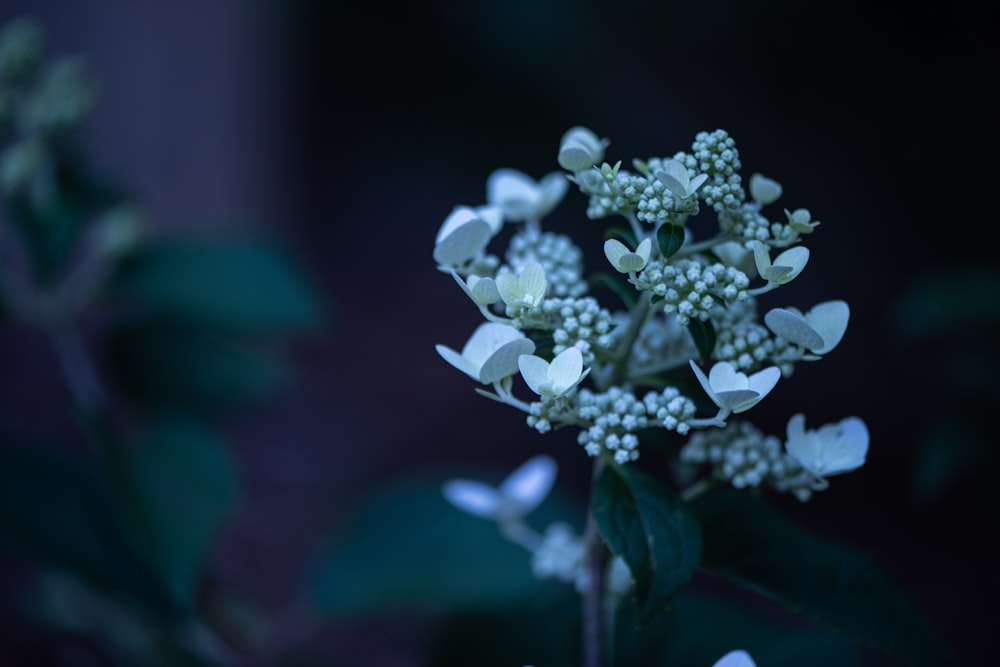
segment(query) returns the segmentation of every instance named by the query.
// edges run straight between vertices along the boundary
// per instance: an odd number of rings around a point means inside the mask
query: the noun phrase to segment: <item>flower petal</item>
[[[540,357],[528,354],[518,357],[518,366],[525,382],[536,394],[543,395],[543,391],[547,391],[550,387],[550,381],[548,373],[549,369],[549,363]]]
[[[780,370],[776,367],[772,366],[761,370],[751,375],[747,378],[748,382],[748,388],[759,393],[763,399],[776,385],[781,376]]]
[[[483,518],[494,518],[502,502],[501,496],[496,489],[478,481],[456,479],[445,482],[443,489],[444,496],[451,504],[468,513]]]
[[[473,217],[451,231],[436,243],[433,253],[433,258],[438,265],[448,267],[459,266],[474,258],[485,249],[492,237],[492,231],[488,223],[477,217]]]
[[[689,363],[703,389],[709,397],[717,406],[721,408],[726,407],[718,402],[720,401],[716,398],[715,392],[712,387],[708,377],[704,373],[695,363],[693,360],[689,360]]]
[[[768,312],[764,318],[765,323],[772,332],[791,343],[795,345],[814,351],[824,347],[824,339],[807,321],[804,317],[786,309],[776,308]]]
[[[821,303],[814,306],[805,316],[805,320],[822,338],[823,344],[817,348],[810,348],[814,353],[822,355],[830,351],[838,345],[846,331],[851,310],[846,302],[838,300]]]
[[[454,350],[443,345],[439,344],[434,347],[442,358],[454,367],[476,380],[479,380],[479,365],[470,361]]]
[[[713,391],[717,394],[724,391],[741,390],[751,388],[748,383],[748,379],[746,375],[737,371],[734,365],[728,362],[721,361],[714,364],[709,373],[709,380]]]
[[[500,493],[506,501],[516,504],[520,514],[526,514],[538,506],[549,493],[553,485],[557,471],[556,461],[550,456],[542,454],[531,458],[512,472],[499,486]]]
[[[493,352],[487,360],[483,363],[479,373],[479,380],[486,384],[491,384],[519,372],[518,360],[521,356],[533,353],[535,349],[535,343],[524,336],[505,344]]]
[[[557,355],[550,364],[547,373],[557,392],[561,393],[571,387],[580,379],[583,369],[583,359],[581,351],[575,347],[569,347]]]

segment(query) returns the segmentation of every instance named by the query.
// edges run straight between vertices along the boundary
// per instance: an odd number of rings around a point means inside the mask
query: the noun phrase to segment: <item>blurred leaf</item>
[[[275,246],[261,240],[236,237],[227,239],[197,239],[163,242],[140,249],[131,256],[114,279],[113,291],[152,312],[250,335],[268,335],[289,332],[316,331],[323,323],[323,309],[320,301],[292,261]]]
[[[870,665],[874,667],[877,663],[860,662],[856,647],[844,638],[832,633],[825,633],[790,616],[784,616],[758,599],[756,603],[725,591],[717,591],[713,594],[697,590],[699,582],[695,581],[676,596],[670,610],[641,629],[634,628],[630,614],[618,613],[615,633],[616,643],[616,664],[671,667],[677,665],[697,665],[708,667],[730,650],[744,649],[753,657],[757,665],[769,667],[834,667]]]
[[[919,502],[927,503],[937,499],[946,491],[964,481],[977,479],[989,484],[1000,461],[997,449],[984,431],[976,427],[973,417],[968,420],[961,420],[951,413],[947,418],[928,424],[916,460],[916,469],[912,479],[912,493]]]
[[[154,407],[168,406],[194,410],[210,410],[231,408],[267,397],[287,379],[288,371],[275,349],[229,339],[225,336],[196,327],[161,321],[145,321],[120,327],[107,338],[106,351],[110,367],[117,381],[129,398]]]
[[[637,301],[637,292],[631,285],[618,278],[618,277],[607,272],[601,271],[591,275],[588,280],[590,285],[594,287],[602,286],[606,287],[621,300],[626,307],[631,310],[635,305]]]
[[[309,596],[322,613],[343,616],[390,610],[450,611],[495,609],[527,600],[554,586],[552,582],[541,582],[532,575],[529,552],[503,539],[493,522],[468,515],[449,504],[442,496],[443,479],[410,481],[386,490],[367,500],[317,564],[308,581]]]
[[[605,229],[603,236],[604,241],[615,237],[630,248],[637,248],[638,242],[633,231],[629,228],[612,226]]]
[[[687,328],[698,351],[701,362],[704,363],[710,359],[716,344],[717,335],[711,320],[702,320],[695,318],[689,320]]]
[[[608,463],[595,481],[592,489],[591,510],[601,534],[612,552],[623,559],[630,568],[635,585],[635,613],[637,625],[645,625],[667,608],[672,598],[690,578],[698,562],[701,549],[701,539],[697,522],[684,503],[658,480],[634,466],[619,466]]]
[[[166,603],[166,593],[159,586],[153,572],[142,559],[131,539],[112,493],[90,461],[69,455],[61,456],[38,447],[23,447],[6,441],[0,449],[0,538],[41,565],[71,570],[89,579],[99,587],[109,587],[132,594],[155,605]]]
[[[960,268],[952,268],[928,275],[914,282],[899,297],[890,312],[890,323],[896,333],[906,342],[927,337],[949,333],[961,334],[971,329],[989,327],[995,330],[1000,328],[1000,271],[991,266],[968,266]]]
[[[223,521],[235,507],[237,495],[237,475],[225,444],[209,431],[189,420],[172,419],[159,422],[137,443],[124,451],[121,470],[125,476],[127,500],[133,503],[128,508],[139,543],[148,561],[154,566],[178,605],[194,609],[197,590],[212,547]]]
[[[661,252],[664,259],[668,259],[676,253],[683,245],[685,238],[685,228],[681,225],[670,223],[664,223],[656,230],[656,239]]]
[[[792,610],[861,644],[872,647],[913,667],[952,664],[933,627],[911,600],[888,579],[867,554],[806,531],[773,511],[763,501],[744,492],[720,490],[702,497],[693,505],[705,535],[702,566],[707,570],[767,597]]]

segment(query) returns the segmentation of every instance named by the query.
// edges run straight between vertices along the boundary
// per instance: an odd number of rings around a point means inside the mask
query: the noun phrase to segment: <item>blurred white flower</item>
[[[517,361],[523,378],[530,388],[537,394],[543,397],[557,397],[563,395],[582,381],[590,371],[590,369],[583,370],[583,359],[581,351],[576,347],[569,347],[556,356],[551,363],[539,357],[529,354],[522,355]]]
[[[782,193],[782,186],[777,182],[758,173],[751,174],[749,182],[749,189],[752,199],[762,206],[772,203],[778,200]]]
[[[671,159],[663,162],[663,169],[655,171],[655,176],[671,193],[676,198],[682,200],[692,196],[705,182],[709,177],[705,174],[700,174],[691,180],[687,167],[678,160]]]
[[[764,316],[765,323],[772,332],[791,343],[811,351],[815,356],[804,357],[813,361],[833,349],[839,344],[847,328],[850,312],[848,304],[840,299],[818,304],[804,314],[793,308],[774,308]]]
[[[557,465],[554,459],[547,455],[539,455],[530,459],[516,469],[496,487],[474,480],[458,479],[448,480],[443,487],[444,496],[451,504],[464,511],[475,516],[500,522],[518,521],[537,507],[551,491],[557,472]]]
[[[491,206],[475,208],[457,205],[444,221],[437,234],[433,255],[434,260],[439,266],[449,268],[458,267],[479,256],[502,225],[499,208]]]
[[[516,328],[501,323],[485,322],[477,328],[459,353],[439,343],[435,348],[445,361],[474,379],[487,384],[495,383],[518,372],[518,357],[524,354],[532,354],[535,349],[535,344]]]
[[[714,663],[713,667],[756,667],[755,663],[749,654],[743,650],[734,650],[726,654]]]
[[[487,180],[487,202],[500,207],[506,220],[513,222],[530,220],[539,221],[559,204],[567,191],[569,183],[564,172],[553,172],[537,181],[520,171],[508,168],[501,168],[492,172]]]
[[[614,268],[621,273],[634,273],[642,270],[648,262],[652,248],[652,242],[650,238],[645,238],[634,251],[629,250],[627,246],[615,239],[609,239],[605,241],[604,248],[605,255]]]
[[[497,276],[495,280],[500,296],[509,309],[515,309],[520,307],[529,309],[538,305],[544,296],[547,284],[544,269],[539,262],[532,261],[525,265],[520,274],[504,273]]]
[[[604,152],[610,141],[601,139],[587,127],[576,126],[569,129],[561,138],[558,156],[558,163],[565,169],[572,172],[578,172],[588,169],[604,160]]]
[[[811,220],[811,214],[807,209],[801,208],[791,212],[785,209],[785,213],[790,227],[797,232],[801,234],[806,234],[811,233],[820,222]]]
[[[785,446],[787,453],[800,463],[802,467],[815,476],[821,478],[854,470],[864,465],[869,445],[869,433],[865,422],[857,417],[848,417],[837,423],[827,424],[816,430],[805,430],[805,416],[800,413],[792,416],[787,425],[787,439]]]

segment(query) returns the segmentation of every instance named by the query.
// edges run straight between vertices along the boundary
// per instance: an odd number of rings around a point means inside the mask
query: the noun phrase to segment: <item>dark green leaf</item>
[[[112,492],[90,461],[65,454],[60,455],[38,446],[25,447],[5,441],[0,449],[0,537],[39,565],[73,571],[102,587],[128,592],[156,605],[166,604],[166,594],[157,584],[157,579],[138,553]]]
[[[159,423],[140,441],[126,450],[122,459],[123,484],[133,525],[146,559],[153,565],[177,604],[191,608],[195,606],[197,589],[213,544],[222,523],[235,506],[237,490],[236,474],[226,446],[210,432],[190,421],[172,420]]]
[[[661,252],[664,259],[668,259],[672,256],[680,249],[684,242],[685,238],[685,230],[683,226],[671,223],[664,223],[656,230],[656,239]]]
[[[893,584],[869,556],[853,548],[810,533],[771,510],[762,500],[740,492],[724,490],[701,497],[694,506],[705,536],[703,567],[746,588],[756,591],[792,610],[861,644],[872,647],[913,667],[953,664],[933,627],[907,596]]]
[[[239,342],[203,329],[170,322],[148,321],[121,327],[108,338],[107,349],[109,364],[116,380],[130,398],[151,407],[176,407],[203,411],[233,408],[249,402],[266,398],[286,380],[288,371],[275,349]]]
[[[260,335],[315,330],[322,324],[322,309],[318,298],[292,261],[271,244],[253,239],[232,238],[228,239],[198,239],[163,243],[140,249],[124,265],[113,281],[113,291],[149,312],[251,335]]]
[[[633,249],[637,247],[638,242],[634,234],[631,229],[619,227],[610,227],[605,230],[603,238],[607,240],[612,238],[616,238],[626,244],[628,247]]]
[[[701,539],[697,522],[680,499],[658,480],[633,466],[620,466],[608,464],[594,482],[591,500],[591,510],[600,532],[612,553],[622,558],[630,568],[635,585],[635,614],[637,624],[644,625],[666,609],[672,598],[690,578],[697,564],[701,548]]]
[[[446,611],[494,609],[520,603],[561,584],[536,579],[532,574],[528,552],[504,539],[493,522],[468,515],[448,503],[442,495],[443,479],[412,481],[384,491],[366,502],[344,527],[328,552],[322,557],[308,581],[309,596],[322,613],[343,616],[390,610]]]
[[[710,359],[716,345],[717,335],[711,320],[702,320],[695,318],[689,320],[687,327],[698,352],[701,362],[704,363]]]

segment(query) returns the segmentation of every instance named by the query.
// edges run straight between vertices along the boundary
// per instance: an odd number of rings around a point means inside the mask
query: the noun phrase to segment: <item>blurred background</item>
[[[789,413],[804,411],[812,427],[856,413],[870,425],[869,463],[805,504],[777,498],[789,515],[817,531],[870,552],[968,661],[991,652],[997,620],[997,430],[1000,312],[1000,271],[992,238],[996,108],[989,99],[996,77],[996,44],[982,4],[871,6],[867,3],[730,2],[661,3],[543,0],[496,3],[359,3],[232,1],[203,2],[4,0],[0,21],[28,13],[44,27],[50,53],[81,55],[96,83],[99,98],[79,138],[92,163],[141,202],[155,234],[249,232],[277,237],[315,289],[326,311],[322,330],[296,339],[287,356],[293,376],[276,394],[217,420],[238,470],[239,502],[211,555],[214,577],[261,614],[291,613],[289,633],[318,664],[419,665],[424,620],[390,614],[297,627],[294,612],[305,571],[372,493],[414,473],[449,474],[491,466],[508,470],[540,450],[559,458],[561,483],[584,501],[590,464],[568,432],[537,436],[515,412],[476,396],[469,381],[436,356],[436,342],[459,349],[481,317],[430,257],[435,233],[453,206],[485,204],[485,177],[498,166],[514,167],[538,178],[554,170],[559,138],[572,125],[584,124],[611,141],[607,159],[625,161],[687,150],[697,131],[724,128],[736,139],[746,175],[758,171],[781,182],[787,208],[807,207],[819,221],[806,274],[762,303],[802,307],[837,297],[851,304],[851,323],[843,342],[825,363],[805,364],[753,412],[760,428],[781,435]],[[63,380],[49,345],[22,327],[6,326],[0,334],[0,421],[5,429],[75,442]],[[82,664],[21,627],[11,606],[0,634],[0,665],[28,656],[54,664]],[[584,218],[585,198],[572,190],[546,227],[598,243],[605,224]],[[17,555],[0,550],[6,581],[14,587],[27,568]],[[604,260],[588,250],[587,266]]]

